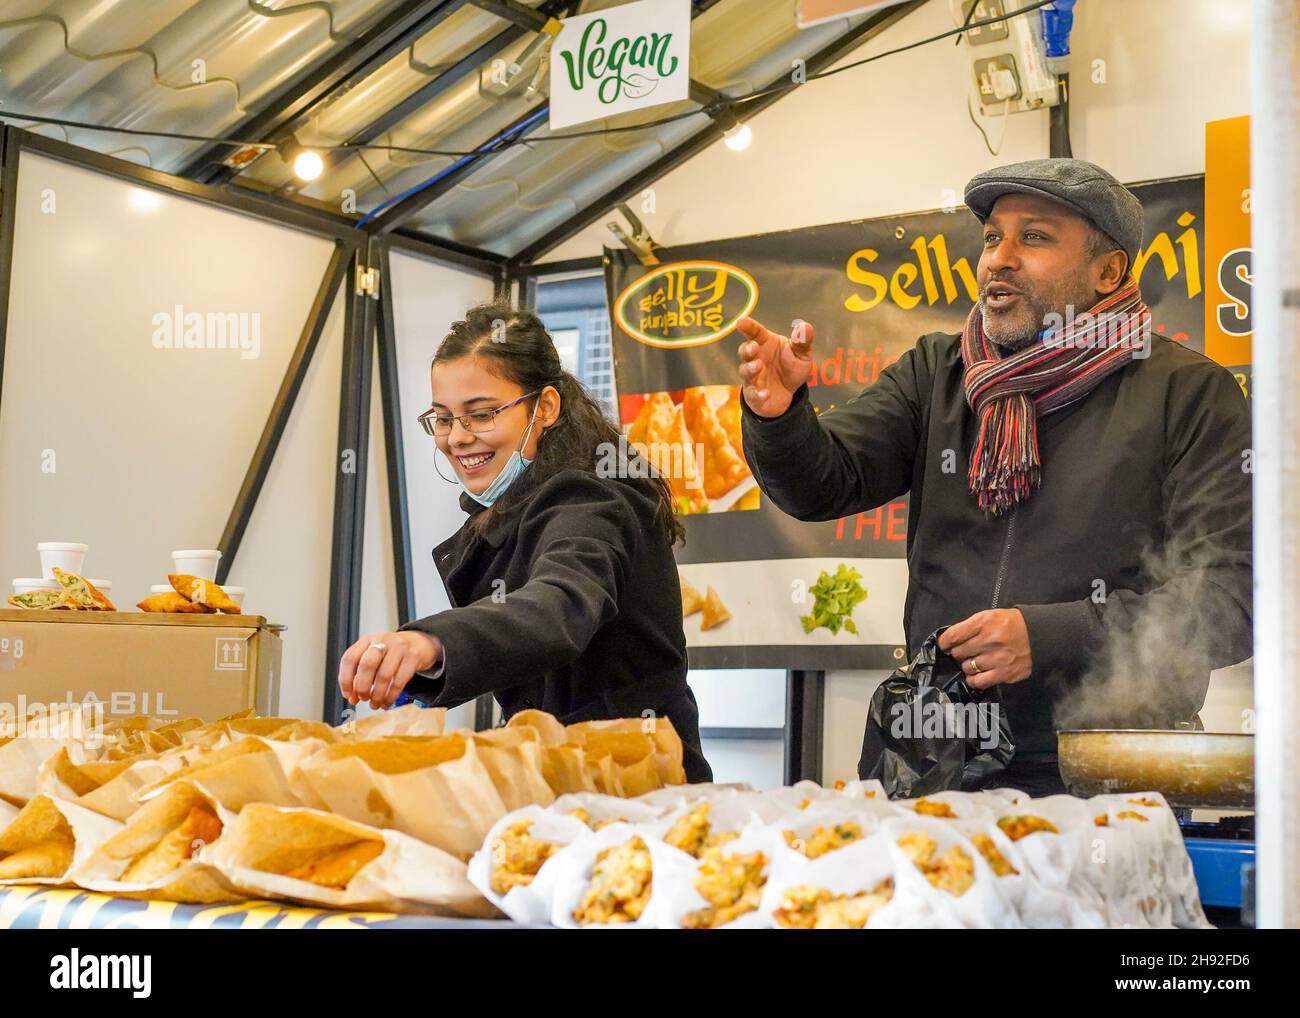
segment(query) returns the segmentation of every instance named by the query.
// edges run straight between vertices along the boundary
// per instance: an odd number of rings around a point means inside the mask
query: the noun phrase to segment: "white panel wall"
[[[399,365],[399,383],[416,607],[420,618],[447,608],[449,603],[432,559],[432,548],[453,534],[467,518],[458,503],[459,488],[440,479],[433,468],[434,441],[416,424],[416,417],[430,405],[429,370],[435,350],[452,322],[462,318],[469,307],[492,299],[493,284],[490,278],[393,251],[390,260],[392,278],[383,282],[392,289]],[[362,631],[387,629],[397,622],[391,574],[391,546],[377,537],[388,532],[386,499],[373,504],[368,496],[365,566],[363,574]],[[382,426],[377,415],[372,417],[371,485],[387,485],[381,446]],[[467,704],[449,713],[448,726],[473,727],[473,705]],[[375,555],[385,556],[380,584],[381,569],[374,562]],[[440,465],[445,477],[455,477],[445,462]],[[378,405],[377,386],[371,404]]]
[[[990,155],[966,114],[966,51],[948,39],[804,85],[752,119],[753,143],[745,153],[734,153],[719,142],[655,182],[653,207],[632,202],[655,240],[672,245],[943,207],[952,195],[958,202],[966,181],[984,168],[1048,155],[1048,113],[1010,116],[999,156]],[[1248,3],[1217,0],[1087,0],[1076,7],[1072,39],[1071,128],[1074,155],[1100,163],[1125,182],[1204,172],[1204,122],[1248,113]],[[841,671],[827,674],[824,777],[829,781],[855,773],[867,701],[885,672]],[[1239,731],[1241,711],[1250,705],[1249,668],[1216,672],[1203,717],[1208,729]],[[846,64],[952,28],[948,4],[935,0],[841,61]],[[598,256],[603,245],[614,243],[601,220],[547,254],[541,262]],[[1002,124],[986,121],[986,130],[996,145]],[[804,315],[816,323],[816,307]]]
[[[0,414],[0,579],[40,574],[35,544],[43,539],[89,543],[85,573],[113,581],[114,602],[129,609],[172,570],[172,549],[213,547],[218,541],[332,250],[330,241],[119,181],[36,155],[23,154],[19,173],[12,282]],[[229,579],[248,588],[246,610],[286,624],[282,710],[319,717],[324,634],[322,592],[328,587],[334,444],[336,440],[341,317],[334,312]],[[154,315],[191,311],[258,316],[260,342],[254,357],[230,349],[158,349]]]

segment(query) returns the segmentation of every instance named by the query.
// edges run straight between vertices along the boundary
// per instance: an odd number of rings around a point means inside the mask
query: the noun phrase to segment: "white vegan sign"
[[[690,0],[641,0],[624,5],[566,19],[553,44],[550,65],[550,128],[557,129],[635,109],[640,109],[688,98],[689,85]]]

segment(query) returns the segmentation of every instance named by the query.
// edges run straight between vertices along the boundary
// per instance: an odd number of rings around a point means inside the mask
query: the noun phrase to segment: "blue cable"
[[[470,154],[461,157],[427,179],[399,194],[390,198],[358,220],[355,225],[359,228],[396,203],[429,187],[491,149],[501,140],[512,135],[524,133],[548,116],[549,104],[543,104],[540,108],[528,117],[520,124],[501,132],[478,147]]]

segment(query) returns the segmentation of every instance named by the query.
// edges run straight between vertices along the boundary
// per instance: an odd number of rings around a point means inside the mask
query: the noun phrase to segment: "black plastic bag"
[[[860,779],[879,779],[890,798],[912,798],[944,790],[974,790],[1007,766],[1014,754],[1014,743],[998,686],[983,691],[968,688],[959,663],[938,647],[938,638],[946,626],[927,637],[909,666],[894,671],[876,690],[870,703],[858,772]]]

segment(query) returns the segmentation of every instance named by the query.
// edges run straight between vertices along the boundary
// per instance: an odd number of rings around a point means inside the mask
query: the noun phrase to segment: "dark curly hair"
[[[527,472],[491,507],[474,517],[470,526],[479,534],[496,513],[508,513],[518,506],[533,489],[562,469],[575,468],[594,474],[602,445],[611,442],[616,449],[622,445],[620,432],[578,379],[564,370],[552,339],[540,318],[529,310],[513,308],[502,301],[470,307],[463,320],[454,322],[435,352],[434,364],[472,355],[482,358],[491,372],[520,386],[527,393],[552,385],[562,399],[559,419],[539,436],[536,457]],[[657,486],[659,505],[656,519],[669,545],[684,540],[684,528],[674,512],[671,492],[666,479],[652,474],[650,481]],[[530,410],[536,406],[537,397],[528,401]]]

